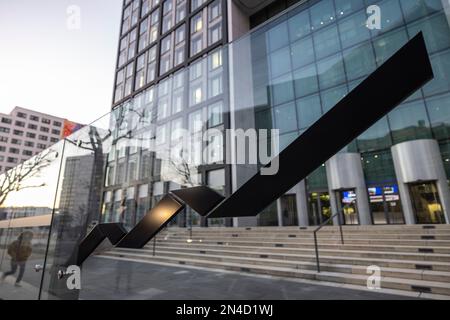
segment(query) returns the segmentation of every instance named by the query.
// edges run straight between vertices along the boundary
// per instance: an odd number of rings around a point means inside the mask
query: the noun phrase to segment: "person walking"
[[[7,251],[11,258],[11,270],[7,272],[2,275],[2,281],[8,276],[15,274],[19,267],[19,272],[15,282],[15,287],[21,287],[20,283],[23,277],[25,270],[26,263],[32,252],[32,246],[31,241],[33,237],[33,233],[29,231],[20,234],[17,239],[8,246],[8,251]]]

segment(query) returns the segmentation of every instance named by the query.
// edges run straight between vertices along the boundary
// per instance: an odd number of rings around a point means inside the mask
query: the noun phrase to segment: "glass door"
[[[280,198],[281,204],[282,225],[285,226],[298,226],[298,219],[297,210],[296,199],[295,195],[285,195]]]
[[[445,219],[441,203],[436,184],[435,182],[428,182],[424,183],[410,184],[409,187],[411,199],[415,213],[416,220],[418,224],[446,224]]]
[[[328,192],[314,192],[309,194],[308,200],[309,204],[309,213],[308,213],[310,225],[319,225],[331,217],[331,210],[330,197]],[[332,221],[329,222],[332,224]]]
[[[342,212],[344,220],[345,225],[359,225],[359,219],[357,207],[357,199],[356,195],[355,190],[343,190],[341,191],[337,191],[337,202],[338,212]]]
[[[374,225],[393,224],[404,224],[404,220],[400,198],[397,184],[392,186],[382,186],[372,187],[368,189],[372,218]]]

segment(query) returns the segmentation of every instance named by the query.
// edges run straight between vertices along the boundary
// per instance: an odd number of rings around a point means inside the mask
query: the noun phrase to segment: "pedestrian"
[[[26,263],[32,252],[32,246],[31,241],[33,237],[33,232],[27,231],[20,234],[17,239],[8,246],[8,254],[11,258],[11,270],[7,272],[2,275],[2,280],[4,280],[7,276],[15,274],[19,267],[19,273],[16,279],[15,284],[16,287],[21,287],[20,283],[23,277],[25,270]]]

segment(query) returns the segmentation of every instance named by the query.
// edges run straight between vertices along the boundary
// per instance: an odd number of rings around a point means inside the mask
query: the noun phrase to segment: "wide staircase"
[[[100,257],[143,262],[194,266],[284,277],[296,278],[360,286],[367,291],[368,278],[372,273],[368,271],[368,266],[378,266],[381,270],[381,289],[401,290],[398,292],[439,295],[450,298],[450,226],[445,225],[427,226],[351,226],[343,227],[344,245],[338,227],[325,227],[317,233],[321,273],[317,272],[316,256],[314,241],[314,227],[305,228],[293,227],[213,228],[194,228],[191,236],[188,229],[170,228],[163,231],[143,249],[115,249],[100,253]]]

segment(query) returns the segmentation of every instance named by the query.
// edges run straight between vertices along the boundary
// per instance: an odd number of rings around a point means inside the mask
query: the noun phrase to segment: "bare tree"
[[[3,173],[0,177],[0,206],[4,204],[9,194],[28,188],[37,188],[47,185],[44,183],[37,185],[31,185],[27,183],[30,178],[38,177],[44,168],[50,166],[54,159],[58,157],[58,153],[56,150],[48,149],[34,157],[18,165],[12,169]]]

